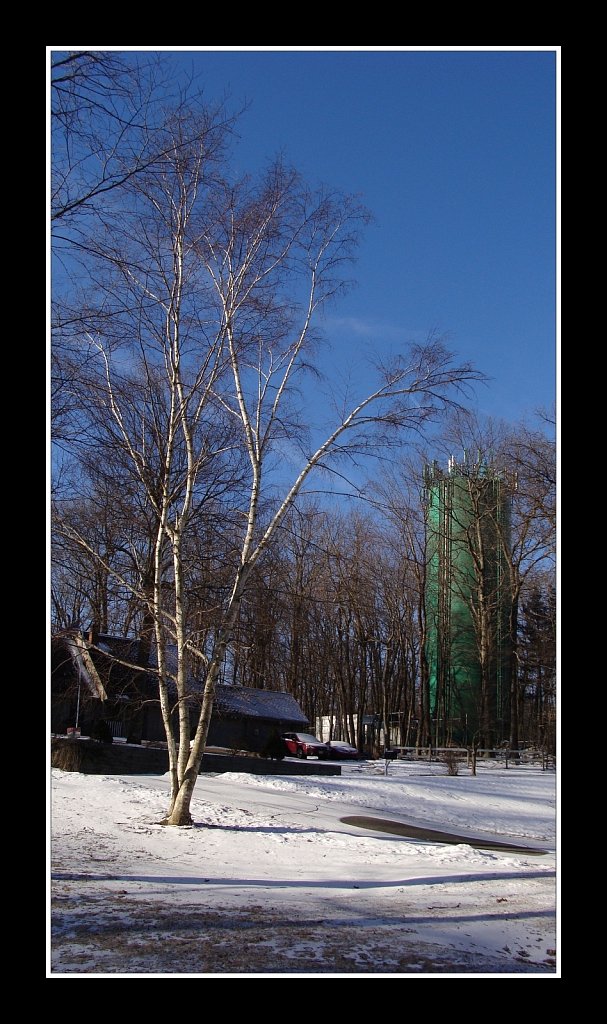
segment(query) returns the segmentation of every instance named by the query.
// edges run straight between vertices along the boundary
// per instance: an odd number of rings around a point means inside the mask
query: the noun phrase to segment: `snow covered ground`
[[[235,773],[200,776],[192,808],[195,826],[182,830],[157,824],[167,809],[167,776],[94,776],[51,770],[50,927],[48,976],[205,976],[209,977],[356,976],[560,976],[556,931],[556,782],[554,772],[531,766],[508,767],[482,762],[475,777],[463,766],[458,776],[449,777],[443,764],[393,761],[386,776],[383,762],[342,765],[342,777],[263,776]],[[460,842],[442,843],[399,836],[341,821],[353,816],[381,819],[458,834]],[[478,849],[475,840],[494,840],[530,850]]]

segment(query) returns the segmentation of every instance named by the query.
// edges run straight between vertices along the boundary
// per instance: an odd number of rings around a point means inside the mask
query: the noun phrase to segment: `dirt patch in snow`
[[[53,902],[53,924],[51,974],[183,974],[204,975],[383,974],[552,973],[555,961],[531,962],[515,953],[492,958],[420,941],[405,922],[366,919],[363,924],[313,918],[292,920],[256,904],[223,912],[197,905],[175,907],[130,899],[118,890],[112,894],[85,896],[81,888],[78,894],[58,896]]]

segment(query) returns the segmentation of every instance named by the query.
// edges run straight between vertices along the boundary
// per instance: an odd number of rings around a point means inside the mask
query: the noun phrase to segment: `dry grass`
[[[71,772],[77,772],[82,769],[83,759],[83,751],[80,745],[77,741],[63,741],[51,740],[51,767]]]

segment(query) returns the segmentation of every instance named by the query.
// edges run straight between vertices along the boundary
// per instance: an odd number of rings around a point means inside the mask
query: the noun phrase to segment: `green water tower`
[[[426,644],[425,648],[428,670],[428,705],[432,743],[436,746],[479,744],[488,748],[510,740],[510,699],[515,621],[515,610],[512,597],[510,516],[513,481],[486,461],[480,451],[473,461],[466,450],[460,463],[451,457],[446,474],[435,463],[424,468],[426,519]]]

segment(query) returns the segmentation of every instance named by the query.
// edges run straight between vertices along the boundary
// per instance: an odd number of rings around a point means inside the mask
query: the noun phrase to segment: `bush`
[[[455,751],[446,751],[440,760],[446,765],[448,776],[457,776],[459,769],[458,757]]]

